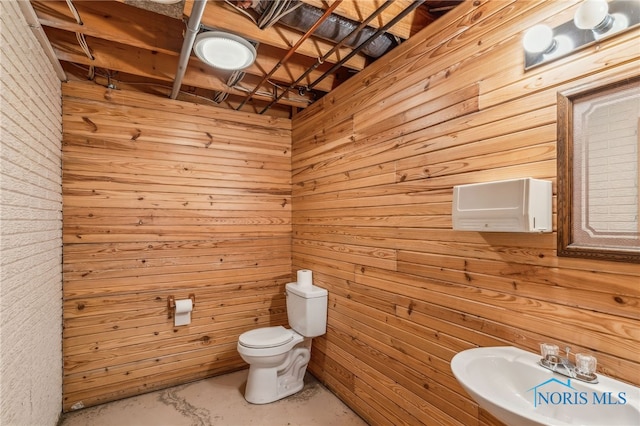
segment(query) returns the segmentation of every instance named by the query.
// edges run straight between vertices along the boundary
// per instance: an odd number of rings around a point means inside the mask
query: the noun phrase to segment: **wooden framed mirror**
[[[565,256],[640,263],[640,198],[639,193],[640,171],[640,76],[604,84],[600,82],[558,93],[558,204],[558,256]]]

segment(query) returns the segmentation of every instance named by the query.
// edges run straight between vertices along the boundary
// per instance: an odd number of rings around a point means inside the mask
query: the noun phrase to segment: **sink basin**
[[[599,383],[591,384],[572,379],[546,369],[537,364],[541,356],[513,347],[488,347],[465,350],[455,355],[450,365],[456,378],[473,399],[484,409],[508,425],[587,425],[636,426],[640,425],[640,389],[617,380],[598,374]]]

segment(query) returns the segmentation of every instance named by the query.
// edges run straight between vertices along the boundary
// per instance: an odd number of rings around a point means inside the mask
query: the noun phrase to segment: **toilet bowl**
[[[272,402],[288,396],[301,390],[304,385],[303,379],[310,356],[311,339],[303,337],[294,331],[280,326],[256,329],[242,334],[239,339],[237,348],[242,359],[250,365],[249,374],[245,391],[245,398],[248,402],[256,404],[263,404]]]
[[[304,377],[311,354],[312,338],[326,333],[327,291],[315,286],[301,288],[295,283],[288,283],[286,287],[288,318],[292,328],[288,329],[282,326],[265,327],[245,332],[239,336],[237,350],[243,360],[249,364],[249,372],[245,392],[245,399],[252,404],[264,404],[276,401],[299,391],[304,387]]]

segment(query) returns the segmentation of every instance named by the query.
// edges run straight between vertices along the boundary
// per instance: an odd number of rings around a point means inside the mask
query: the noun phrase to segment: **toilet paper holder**
[[[167,297],[168,309],[168,317],[169,319],[173,318],[173,313],[175,310],[176,305],[175,302],[175,297],[171,295]],[[195,307],[195,295],[194,293],[190,293],[188,297],[192,302],[192,306]]]

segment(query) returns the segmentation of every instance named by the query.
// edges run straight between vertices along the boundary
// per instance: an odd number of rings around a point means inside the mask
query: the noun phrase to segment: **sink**
[[[455,355],[450,363],[453,373],[462,386],[479,405],[494,416],[508,425],[587,425],[636,426],[640,425],[640,389],[620,381],[598,374],[599,383],[593,384],[582,382],[550,371],[537,364],[541,356],[513,347],[487,347],[465,350]]]

